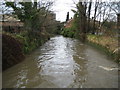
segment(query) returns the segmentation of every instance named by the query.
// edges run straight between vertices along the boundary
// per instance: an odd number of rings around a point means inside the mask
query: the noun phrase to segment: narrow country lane
[[[57,36],[52,38],[42,46],[26,57],[26,60],[10,68],[3,72],[3,88],[118,88],[118,65],[105,55],[91,46],[85,45],[76,39],[66,38],[62,36]]]

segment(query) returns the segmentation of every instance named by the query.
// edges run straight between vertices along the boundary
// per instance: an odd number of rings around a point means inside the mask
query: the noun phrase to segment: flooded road
[[[10,68],[3,72],[3,88],[118,88],[118,65],[105,55],[92,47],[85,45],[76,39],[66,38],[62,36],[57,36],[52,38],[42,46],[31,54],[27,56],[26,60],[21,63],[16,65],[11,68]]]

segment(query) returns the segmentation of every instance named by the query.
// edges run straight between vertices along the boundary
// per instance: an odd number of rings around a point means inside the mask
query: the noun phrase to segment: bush
[[[41,45],[49,39],[51,37],[48,34],[44,33],[45,34],[34,33],[30,34],[29,32],[25,32],[24,34],[24,32],[20,34],[3,34],[2,37],[3,48],[2,46],[3,51],[2,52],[3,57],[2,61],[3,59],[3,65],[2,63],[3,70],[7,69],[7,68],[11,67],[16,64],[20,62],[25,58],[24,54],[27,54],[31,52]]]
[[[75,37],[75,33],[74,28],[64,28],[62,32],[61,33],[63,36],[68,37],[74,38]]]

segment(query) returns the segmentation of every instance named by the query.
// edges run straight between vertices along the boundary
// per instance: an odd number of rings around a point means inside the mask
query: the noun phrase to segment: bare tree
[[[88,10],[88,21],[87,25],[88,23],[87,32],[91,31],[90,30],[90,20],[91,10],[92,4],[92,0],[90,0]]]
[[[92,34],[95,34],[96,28],[95,28],[96,16],[99,4],[98,0],[96,0],[95,3],[95,7],[94,11],[95,9],[94,14],[93,23],[93,27]]]

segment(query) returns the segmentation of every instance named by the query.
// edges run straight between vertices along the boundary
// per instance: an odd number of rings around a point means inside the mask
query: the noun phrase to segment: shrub
[[[71,28],[64,28],[62,32],[60,33],[64,36],[67,37],[71,37],[71,38],[75,37],[75,32],[73,27]]]

